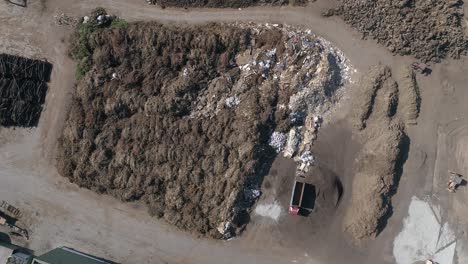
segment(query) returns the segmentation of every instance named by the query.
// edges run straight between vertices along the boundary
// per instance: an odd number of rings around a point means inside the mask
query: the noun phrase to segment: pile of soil
[[[417,120],[420,111],[421,103],[420,91],[416,81],[416,77],[415,72],[408,67],[404,67],[400,72],[401,82],[400,80],[399,86],[400,102],[401,106],[400,110],[403,119],[407,125],[413,125],[417,124]]]
[[[415,120],[416,116],[405,111],[415,111],[419,102],[416,97],[405,97],[409,94],[407,85],[409,81],[403,81],[402,89],[392,77],[391,69],[383,66],[376,66],[371,69],[361,82],[361,89],[354,100],[355,111],[354,118],[355,126],[360,132],[358,136],[364,147],[358,154],[354,166],[354,175],[350,204],[344,219],[344,230],[355,239],[375,238],[384,227],[392,212],[391,197],[396,191],[408,150],[409,141],[405,131],[405,123]],[[410,73],[406,76],[410,78],[414,74]]]
[[[284,28],[253,25],[212,24],[193,26],[162,25],[157,23],[137,23],[119,27],[96,27],[93,31],[77,29],[76,41],[80,44],[72,43],[72,49],[88,55],[82,58],[91,69],[78,81],[62,136],[59,140],[58,169],[61,174],[81,186],[98,192],[111,194],[125,201],[143,200],[147,203],[151,214],[164,219],[180,228],[215,237],[228,237],[242,230],[248,217],[249,210],[258,195],[262,180],[276,154],[268,142],[273,131],[279,129],[288,131],[293,124],[290,118],[291,111],[287,106],[291,96],[300,90],[308,90],[306,84],[315,76],[332,70],[322,66],[322,73],[315,74],[318,65],[331,56],[321,44],[312,45],[296,33],[286,32]],[[318,98],[327,92],[326,87],[313,87]]]
[[[216,8],[214,7],[223,8],[237,8],[250,6],[255,5],[289,5],[287,4],[296,5],[304,5],[308,0],[149,0],[150,3],[155,4],[166,7],[201,7]]]
[[[395,1],[379,0],[371,1],[349,0],[341,0],[339,7],[325,12],[325,15],[341,15],[346,22],[361,32],[364,38],[371,37],[387,47],[391,52],[402,55],[412,55],[424,61],[439,61],[446,57],[457,58],[467,53],[468,40],[464,33],[463,11],[462,6],[464,1],[458,0],[451,1],[437,0],[413,0]]]
[[[0,126],[12,126],[29,127],[36,126],[40,117],[48,88],[47,82],[49,81],[52,69],[52,65],[47,62],[29,59],[21,57],[4,54],[0,54]]]

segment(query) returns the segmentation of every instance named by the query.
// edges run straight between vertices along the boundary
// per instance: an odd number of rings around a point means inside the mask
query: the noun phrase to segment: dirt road
[[[178,231],[148,216],[143,208],[135,204],[123,204],[113,198],[98,195],[90,191],[79,189],[59,176],[53,167],[57,137],[62,127],[74,80],[74,64],[66,55],[66,39],[72,28],[54,25],[54,16],[63,13],[79,16],[85,14],[98,5],[130,21],[145,20],[158,20],[168,22],[202,23],[209,21],[253,21],[273,23],[284,23],[303,26],[333,43],[346,54],[358,71],[355,79],[372,64],[383,63],[396,68],[403,67],[412,62],[411,58],[394,56],[374,42],[361,40],[360,36],[337,18],[324,18],[320,16],[321,9],[333,1],[320,1],[305,8],[283,7],[279,8],[259,7],[240,10],[192,10],[186,11],[150,8],[141,0],[86,0],[82,1],[60,0],[31,0],[28,9],[23,9],[0,1],[0,51],[27,56],[44,57],[54,64],[52,79],[46,101],[46,106],[37,129],[0,129],[0,198],[10,201],[31,215],[32,240],[28,246],[40,253],[57,246],[66,245],[123,263],[319,263],[309,242],[315,240],[313,236],[300,247],[290,245],[262,231],[271,229],[248,230],[244,237],[227,242],[199,239]],[[340,252],[346,258],[362,263],[394,263],[393,252],[393,240],[402,227],[402,219],[406,216],[411,197],[432,195],[438,126],[459,117],[468,112],[467,106],[463,103],[468,97],[465,87],[468,62],[464,59],[456,62],[449,61],[434,67],[432,76],[426,78],[418,77],[423,100],[419,124],[409,129],[411,147],[398,193],[394,197],[395,210],[385,230],[374,242],[356,246],[348,246],[343,250],[343,243],[333,236],[326,239],[333,242],[327,249],[329,253]],[[251,229],[264,225],[264,219],[256,219]],[[339,263],[330,259],[327,263]]]

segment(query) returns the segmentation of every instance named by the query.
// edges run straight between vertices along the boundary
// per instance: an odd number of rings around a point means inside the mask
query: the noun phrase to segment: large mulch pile
[[[70,53],[79,63],[78,79],[71,106],[59,144],[57,166],[61,174],[80,186],[102,193],[107,193],[126,201],[145,201],[152,215],[160,217],[182,229],[215,237],[229,237],[241,231],[249,218],[249,210],[260,194],[261,182],[277,153],[269,143],[273,131],[288,132],[292,126],[301,125],[303,121],[299,117],[317,109],[327,109],[334,101],[334,94],[340,82],[335,78],[340,69],[338,64],[342,63],[328,43],[304,31],[298,31],[280,26],[268,26],[253,24],[164,25],[157,23],[124,23],[117,19],[110,21],[97,19],[105,15],[104,10],[96,10],[87,23],[80,23],[72,41]]]
[[[387,47],[391,52],[401,55],[412,55],[424,61],[439,61],[445,57],[458,58],[462,55],[466,55],[468,48],[468,39],[465,33],[465,25],[463,13],[463,1],[459,0],[450,1],[440,0],[409,0],[399,1],[377,0],[372,1],[350,0],[341,0],[338,8],[326,11],[324,15],[340,15],[349,24],[361,32],[365,38],[370,37]]]
[[[48,87],[47,82],[49,82],[52,69],[52,65],[47,62],[10,55],[4,54],[0,54],[0,125],[8,127],[10,126],[29,127],[36,126],[39,120],[42,109],[45,99]]]

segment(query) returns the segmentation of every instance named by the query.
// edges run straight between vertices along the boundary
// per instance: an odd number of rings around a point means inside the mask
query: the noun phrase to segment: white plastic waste
[[[279,132],[274,131],[272,134],[269,141],[269,145],[273,147],[276,151],[278,153],[280,153],[282,151],[283,151],[287,138],[286,134]]]
[[[225,103],[228,107],[232,108],[231,107],[237,106],[240,102],[240,99],[236,96],[230,96],[232,97],[228,97],[225,101]]]
[[[306,164],[310,164],[314,162],[315,160],[315,159],[310,151],[305,151],[301,154],[300,158],[301,162]]]

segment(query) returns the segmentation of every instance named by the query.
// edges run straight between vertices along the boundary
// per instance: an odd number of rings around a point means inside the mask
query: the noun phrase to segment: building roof
[[[13,263],[20,264],[20,263],[25,264],[30,262],[31,256],[29,253],[24,252],[24,249],[20,250],[21,248],[15,245],[7,243],[0,241],[0,264],[9,264]]]
[[[34,259],[33,263],[48,264],[105,264],[109,263],[105,261],[80,252],[70,248],[64,247],[60,247],[62,248],[57,248],[46,253]]]

